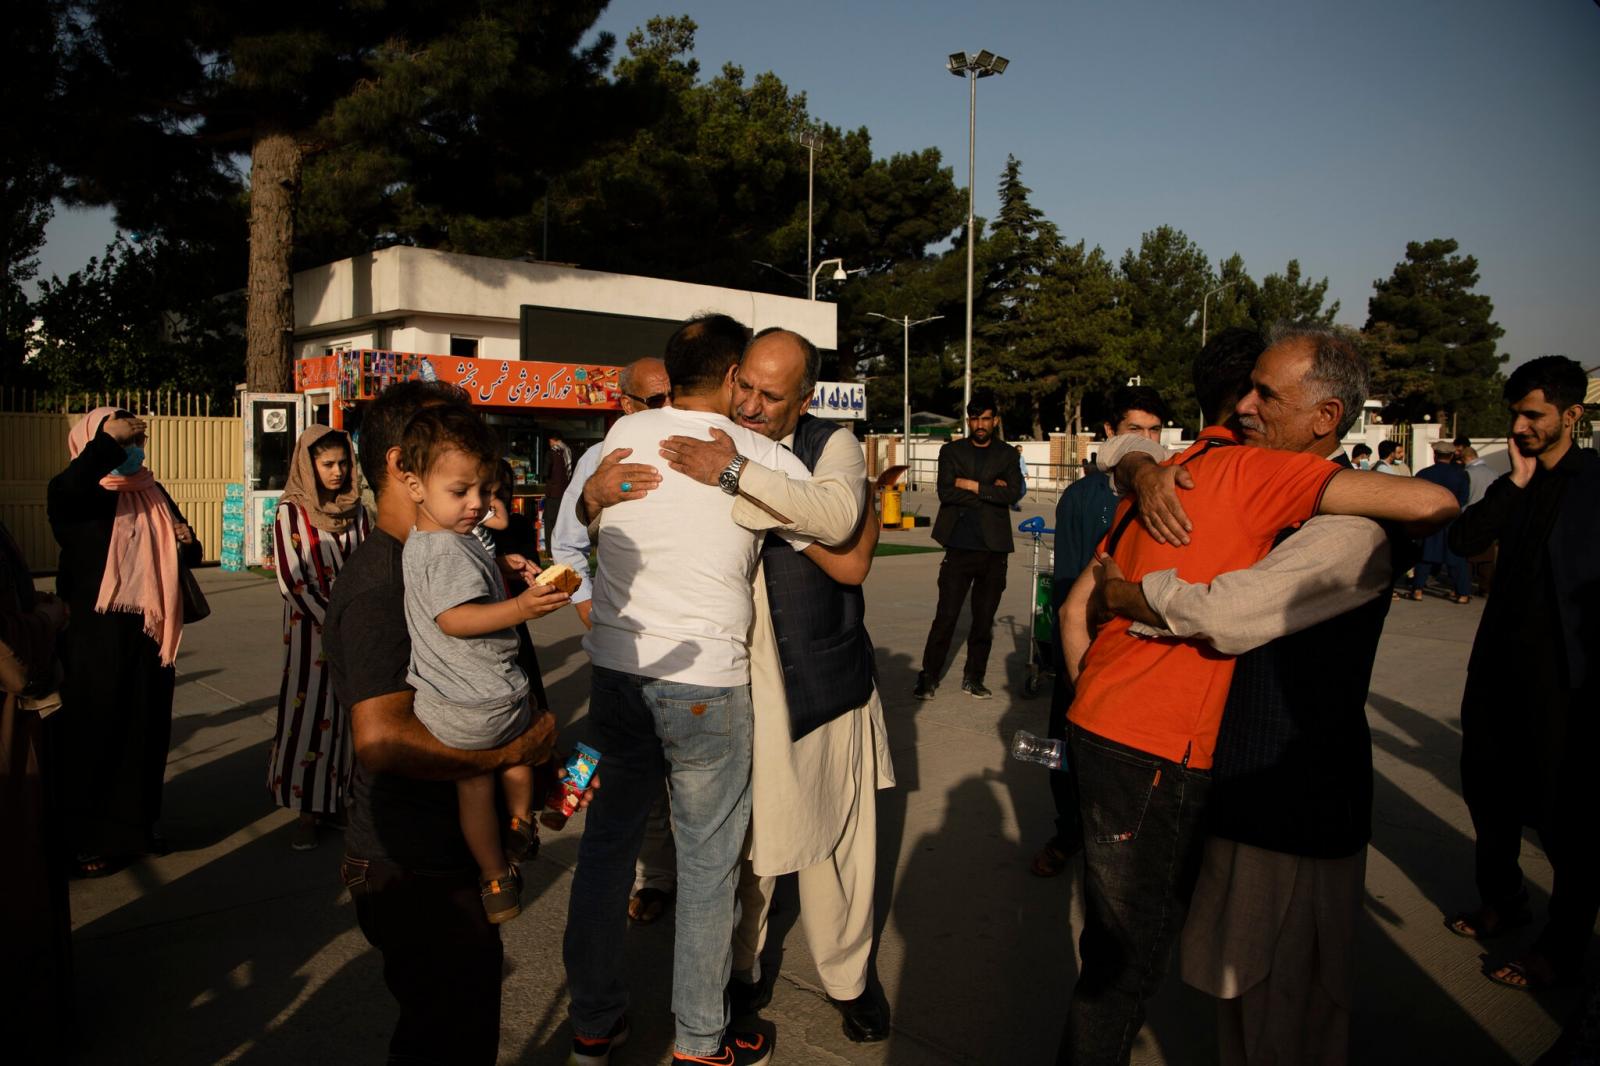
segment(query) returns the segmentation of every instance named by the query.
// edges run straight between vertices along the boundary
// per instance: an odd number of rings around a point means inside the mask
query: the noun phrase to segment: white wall
[[[439,316],[510,323],[515,338],[522,304],[679,322],[703,311],[722,311],[756,330],[776,325],[798,331],[824,350],[837,348],[836,307],[832,303],[554,265],[487,258],[398,246],[299,272],[293,277],[297,333],[336,329],[347,323],[353,327],[375,319],[407,319],[395,337],[416,326],[411,316]],[[417,351],[392,338],[388,346],[398,350]]]

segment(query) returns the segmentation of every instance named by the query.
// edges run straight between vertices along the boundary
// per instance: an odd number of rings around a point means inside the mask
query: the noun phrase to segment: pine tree
[[[1375,281],[1364,332],[1375,355],[1374,393],[1387,400],[1384,416],[1391,421],[1417,421],[1427,417],[1444,423],[1454,414],[1471,420],[1491,419],[1498,414],[1499,367],[1508,357],[1497,353],[1496,342],[1504,331],[1492,320],[1493,306],[1490,297],[1472,292],[1478,281],[1478,265],[1474,256],[1457,254],[1459,246],[1454,238],[1407,243],[1405,260],[1397,264],[1390,278]]]

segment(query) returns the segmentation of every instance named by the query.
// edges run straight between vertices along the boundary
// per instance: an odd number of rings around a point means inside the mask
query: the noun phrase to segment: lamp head
[[[974,65],[984,70],[990,69],[996,57],[993,53],[986,49],[980,51],[974,59]]]
[[[834,272],[831,276],[832,280],[837,281],[842,281],[847,279],[847,273],[841,264],[837,265]]]
[[[949,72],[957,76],[966,76],[969,64],[969,60],[965,51],[952,53],[948,56],[947,65]]]
[[[1004,57],[999,56],[995,56],[992,61],[991,66],[991,72],[996,75],[1003,74],[1009,64],[1009,60]]]

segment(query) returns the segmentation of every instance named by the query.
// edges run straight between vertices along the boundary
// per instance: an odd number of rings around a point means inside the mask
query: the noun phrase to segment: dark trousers
[[[1048,777],[1056,813],[1055,826],[1055,844],[1069,855],[1074,854],[1081,848],[1083,831],[1076,782],[1070,763],[1063,770],[1050,772]],[[1059,669],[1054,680],[1047,726],[1047,737],[1065,740],[1068,735],[1067,715],[1075,693],[1075,688],[1064,669]]]
[[[922,671],[935,681],[943,672],[963,604],[971,592],[971,623],[967,643],[967,656],[962,676],[980,680],[984,677],[992,645],[994,617],[1006,584],[1007,553],[964,549],[947,549],[939,571],[938,584],[939,597],[935,617],[925,645]]]
[[[1413,590],[1425,590],[1430,578],[1436,571],[1445,571],[1456,596],[1470,596],[1472,589],[1472,584],[1470,567],[1465,559],[1452,553],[1441,562],[1418,562],[1414,568],[1412,583]]]
[[[1482,902],[1503,913],[1519,907],[1525,891],[1519,861],[1524,826],[1535,827],[1554,872],[1548,919],[1534,946],[1565,977],[1579,976],[1600,908],[1600,856],[1592,841],[1600,804],[1593,787],[1590,766],[1599,729],[1591,718],[1593,700],[1568,692],[1541,692],[1518,686],[1513,675],[1501,684],[1469,675],[1462,707],[1462,791],[1475,831],[1475,881]]]
[[[1070,767],[1078,783],[1084,838],[1085,874],[1085,925],[1080,938],[1082,969],[1073,992],[1057,1062],[1074,1066],[1126,1065],[1144,1017],[1144,1004],[1160,987],[1197,877],[1203,841],[1199,825],[1210,787],[1210,773],[1138,751],[1069,725]]]
[[[454,874],[426,874],[389,864],[345,856],[340,875],[353,898],[362,935],[383,955],[384,981],[401,1009],[386,1062],[395,1066],[474,1064],[493,1066],[497,1059],[500,1019],[502,947],[498,928],[487,921],[475,870]]]

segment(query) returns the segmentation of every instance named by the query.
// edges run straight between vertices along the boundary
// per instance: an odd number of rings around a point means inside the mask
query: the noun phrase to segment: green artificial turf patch
[[[881,543],[875,548],[874,557],[940,552],[943,548],[936,546],[900,544]]]

